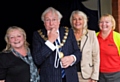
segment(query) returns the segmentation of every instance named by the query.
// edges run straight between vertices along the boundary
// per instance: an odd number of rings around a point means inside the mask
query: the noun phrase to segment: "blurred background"
[[[70,28],[69,18],[73,10],[80,10],[86,13],[88,17],[88,28],[92,30],[99,31],[98,22],[100,16],[105,13],[111,13],[111,0],[31,0],[27,1],[17,0],[14,1],[10,0],[8,1],[0,1],[0,21],[1,19],[0,26],[0,51],[4,49],[6,45],[4,38],[6,31],[9,26],[18,26],[23,28],[26,32],[27,36],[27,40],[30,44],[30,48],[32,48],[32,38],[33,32],[40,29],[40,28],[44,28],[43,23],[41,20],[41,15],[44,10],[50,6],[55,8],[59,11],[60,11],[63,16],[62,20],[61,21],[61,26],[68,26]]]

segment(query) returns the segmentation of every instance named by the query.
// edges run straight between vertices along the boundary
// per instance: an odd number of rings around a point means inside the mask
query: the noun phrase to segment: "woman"
[[[37,69],[37,68],[33,62],[32,56],[31,55],[29,47],[28,49],[28,44],[26,40],[26,36],[25,32],[22,28],[15,26],[11,26],[13,27],[9,27],[7,31],[5,36],[5,40],[7,44],[5,49],[4,49],[2,53],[0,53],[0,82],[39,82],[40,77],[39,76]]]
[[[97,33],[98,36],[97,36],[100,46],[100,71],[99,82],[120,82],[120,34],[114,31],[116,23],[115,24],[115,20],[112,15],[108,14],[103,15],[100,19],[99,24],[100,32]]]
[[[87,22],[88,20],[86,14],[81,11],[77,10],[75,11],[73,11],[70,18],[70,22],[72,27],[74,31],[74,34],[75,36],[79,47],[82,52],[82,57],[81,61],[77,64],[77,68],[78,72],[79,82],[97,82],[99,75],[99,46],[98,41],[96,36],[95,31],[90,30],[86,29],[88,28]]]

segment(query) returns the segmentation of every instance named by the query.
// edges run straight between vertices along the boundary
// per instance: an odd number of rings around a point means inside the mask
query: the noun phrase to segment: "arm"
[[[32,53],[33,52],[32,54],[36,64],[39,65],[41,65],[46,59],[46,58],[50,56],[53,51],[47,46],[45,42],[40,36],[38,32],[34,32],[33,37],[33,43],[32,41],[33,49]]]
[[[74,55],[75,58],[74,57],[75,61],[74,61],[74,64],[77,64],[81,59],[82,54],[77,44],[77,42],[72,29],[70,29],[71,44],[72,43],[73,50],[72,50],[73,51],[72,54],[70,54],[72,56]],[[76,59],[75,59],[76,58]]]
[[[0,82],[5,82],[5,80],[8,70],[8,62],[9,64],[8,59],[9,59],[7,55],[9,54],[0,53]]]
[[[72,30],[70,30],[69,33],[68,38],[66,42],[67,48],[69,48],[64,50],[66,50],[66,53],[68,49],[68,53],[69,52],[67,56],[64,56],[61,60],[64,68],[67,68],[68,66],[72,66],[72,65],[77,63],[77,61],[78,63],[81,58],[80,48],[79,50],[75,37]]]

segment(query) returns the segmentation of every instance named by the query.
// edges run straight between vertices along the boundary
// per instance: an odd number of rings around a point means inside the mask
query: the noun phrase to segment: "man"
[[[43,29],[37,30],[39,31],[34,32],[33,37],[33,57],[35,61],[36,64],[39,65],[40,69],[40,76],[41,82],[78,82],[78,79],[76,66],[75,64],[79,62],[81,57],[80,55],[81,55],[80,51],[77,45],[74,34],[73,35],[73,30],[68,28],[69,27],[60,27],[60,21],[62,17],[62,16],[59,11],[51,7],[48,7],[43,13],[41,18],[44,23],[45,28]],[[63,74],[61,73],[62,71],[64,72]]]

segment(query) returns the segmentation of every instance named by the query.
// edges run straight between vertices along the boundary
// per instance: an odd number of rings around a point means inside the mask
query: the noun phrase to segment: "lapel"
[[[47,31],[44,27],[44,29],[42,29],[43,35],[45,35],[46,38],[47,36]]]
[[[83,36],[82,36],[80,49],[81,49],[82,52],[83,50],[83,49],[87,41],[88,37],[88,32]],[[87,31],[87,30],[86,29],[86,31]]]
[[[64,29],[66,28],[60,27],[59,28],[59,33],[61,43],[64,37],[64,34],[65,30]]]

